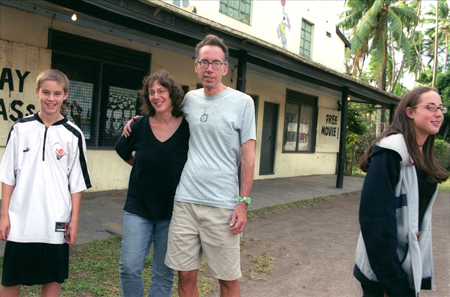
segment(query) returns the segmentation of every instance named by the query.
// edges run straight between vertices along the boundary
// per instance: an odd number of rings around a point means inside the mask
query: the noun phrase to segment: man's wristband
[[[249,197],[239,197],[239,202],[244,202],[248,205],[250,205],[251,201],[251,198]]]

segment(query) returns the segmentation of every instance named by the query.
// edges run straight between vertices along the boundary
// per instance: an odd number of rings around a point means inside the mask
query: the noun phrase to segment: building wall
[[[291,83],[271,79],[261,75],[247,73],[247,93],[258,96],[257,108],[257,139],[255,179],[282,177],[316,174],[334,174],[338,149],[338,139],[325,135],[320,135],[321,125],[331,125],[338,128],[340,124],[340,118],[337,125],[326,122],[327,115],[339,115],[335,99],[303,89]],[[105,33],[73,23],[66,22],[32,13],[0,5],[0,71],[11,71],[11,76],[2,76],[0,83],[0,99],[3,105],[0,104],[0,152],[2,156],[10,127],[20,115],[24,116],[39,111],[39,104],[35,94],[35,79],[39,72],[51,66],[51,50],[47,49],[49,28],[137,50],[151,54],[151,73],[165,68],[182,85],[189,86],[190,90],[195,89],[199,81],[194,71],[194,53],[187,55],[178,53],[159,47]],[[287,88],[319,97],[316,148],[314,153],[282,153],[286,92]],[[88,163],[93,186],[89,191],[101,191],[127,188],[131,167],[119,158],[112,147],[89,148],[87,152]],[[264,105],[265,101],[279,104],[274,175],[259,176],[261,142],[260,144],[263,123]],[[236,73],[227,75],[223,80],[223,84],[236,88]],[[20,81],[19,73],[23,77],[25,72],[30,72],[23,80],[23,89],[19,89]]]
[[[283,5],[283,1],[277,0],[252,0],[251,21],[249,25],[243,23],[219,12],[219,8],[220,4],[219,0],[163,0],[166,2],[183,8],[183,3],[189,3],[190,7],[194,6],[198,15],[215,21],[280,47],[284,47],[295,54],[299,54],[302,18],[313,24],[312,61],[323,64],[332,69],[342,72],[344,59],[345,44],[336,33],[336,22],[337,18],[336,3],[333,1],[309,1],[285,0]],[[280,34],[285,36],[279,36],[280,23],[283,23],[285,33]],[[331,33],[331,37],[327,37],[326,32]],[[283,46],[283,38],[285,38],[285,46]]]
[[[337,101],[329,97],[323,95],[319,95],[307,90],[302,89],[291,84],[271,80],[267,78],[248,73],[247,79],[246,92],[249,94],[259,94],[258,110],[256,111],[257,123],[257,138],[255,164],[255,179],[277,178],[317,174],[335,174],[336,163],[339,150],[339,142],[338,137],[331,137],[320,133],[321,128],[326,120],[326,114],[332,114],[337,116],[336,125],[328,124],[331,126],[340,128],[340,114],[337,110]],[[319,100],[318,106],[319,112],[317,128],[316,149],[314,153],[283,153],[283,132],[285,120],[286,94],[286,89],[296,90],[300,92],[318,96]],[[260,175],[259,171],[261,155],[261,147],[262,131],[264,116],[264,102],[279,104],[276,145],[274,174],[268,175]]]

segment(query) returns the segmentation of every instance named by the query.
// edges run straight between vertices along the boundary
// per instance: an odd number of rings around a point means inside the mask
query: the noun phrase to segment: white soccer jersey
[[[61,244],[65,242],[64,233],[64,224],[70,221],[72,208],[71,193],[77,193],[91,187],[89,173],[87,168],[86,149],[84,137],[80,129],[66,119],[57,122],[46,128],[37,113],[19,120],[12,126],[0,167],[0,181],[15,188],[12,194],[9,208],[10,226],[8,241],[19,242],[35,242],[55,244]]]

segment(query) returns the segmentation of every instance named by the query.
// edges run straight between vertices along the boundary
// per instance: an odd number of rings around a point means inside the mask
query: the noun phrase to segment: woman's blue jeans
[[[140,297],[144,296],[144,288],[142,274],[145,259],[149,252],[151,246],[152,238],[154,243],[154,249],[152,269],[152,282],[149,297],[169,297],[171,296],[174,279],[174,270],[167,267],[164,263],[167,247],[167,240],[170,220],[153,222],[131,213],[124,211],[124,217],[123,238],[121,252],[121,258],[119,264],[119,269],[122,297]]]

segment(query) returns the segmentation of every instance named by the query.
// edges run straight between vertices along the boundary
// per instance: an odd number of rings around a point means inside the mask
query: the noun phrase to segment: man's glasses
[[[426,108],[430,111],[435,112],[439,109],[441,110],[443,114],[444,114],[448,112],[448,108],[441,105],[442,106],[438,106],[434,104],[427,104],[423,105],[419,105],[414,107],[414,108],[417,107],[422,106],[426,106]]]
[[[198,63],[196,64],[200,65],[201,68],[206,69],[208,68],[211,63],[212,67],[212,68],[216,70],[220,68],[223,64],[225,65],[229,64],[226,62],[222,63],[222,62],[216,60],[212,62],[210,62],[207,60],[203,60],[205,59],[196,62]]]

